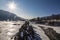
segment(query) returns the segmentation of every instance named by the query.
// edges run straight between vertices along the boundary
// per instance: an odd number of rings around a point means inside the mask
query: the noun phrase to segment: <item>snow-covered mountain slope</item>
[[[21,21],[27,20],[23,18],[16,15],[16,14],[8,12],[9,11],[0,10],[0,21],[8,21],[6,20],[10,21],[14,21],[23,20]]]

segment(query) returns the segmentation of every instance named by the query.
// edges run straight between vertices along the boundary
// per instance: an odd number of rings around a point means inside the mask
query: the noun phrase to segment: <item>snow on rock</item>
[[[23,40],[42,40],[39,35],[39,34],[34,31],[36,30],[34,30],[32,25],[29,25],[29,22],[25,22],[25,24],[23,24],[19,30],[19,31],[16,35],[14,39],[15,40],[15,39],[20,40],[18,39]],[[39,31],[40,31],[40,30],[39,29]],[[18,37],[18,38],[17,39],[17,37]]]
[[[45,34],[43,30],[39,27],[38,26],[37,24],[30,24],[34,26],[32,27],[36,27],[33,29],[35,30],[38,35],[39,33],[39,35],[42,40],[50,40]]]
[[[23,39],[23,32],[20,33],[22,34],[20,34]]]
[[[36,24],[39,26],[41,26],[47,28],[53,28],[56,32],[60,34],[60,27],[56,26],[51,26],[40,24]]]

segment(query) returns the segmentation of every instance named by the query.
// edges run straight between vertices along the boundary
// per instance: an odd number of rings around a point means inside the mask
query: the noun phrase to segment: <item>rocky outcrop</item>
[[[28,24],[30,23],[29,22],[25,22],[25,25],[24,23],[22,27],[21,25],[21,29],[20,27],[18,34],[17,32],[14,38],[14,40],[41,40],[41,39],[38,35],[38,34],[34,32],[36,31],[34,31],[32,26]]]
[[[56,33],[56,31],[51,28],[45,28],[40,26],[48,37],[51,39],[49,40],[60,40],[60,34]]]

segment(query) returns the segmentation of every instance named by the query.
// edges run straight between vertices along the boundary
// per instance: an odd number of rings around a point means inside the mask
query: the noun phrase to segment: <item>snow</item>
[[[53,28],[56,32],[60,34],[60,27],[58,26],[52,26],[40,24],[36,24],[39,26],[41,26],[47,28]]]
[[[22,34],[20,34],[23,39],[23,32],[20,33]]]
[[[21,24],[21,21],[16,22],[14,21],[9,22],[3,21],[4,22],[0,21],[0,32],[1,30],[0,36],[0,40],[11,40],[12,35],[13,36],[18,32],[19,28],[22,28],[20,27],[24,24],[23,20]],[[14,25],[12,24],[17,24],[17,23],[21,25]]]
[[[31,39],[28,35],[28,39],[31,40]]]
[[[49,40],[49,39],[45,34],[43,30],[39,27],[37,26],[39,25],[34,24],[30,24],[34,26],[32,27],[36,27],[33,29],[35,30],[38,35],[39,33],[40,38],[43,40]]]
[[[27,31],[29,28],[30,27],[27,27]]]
[[[3,21],[4,22],[0,21],[0,33],[1,31],[0,36],[0,40],[11,40],[11,37],[15,35],[19,30],[20,27],[21,29],[21,26],[26,22],[22,21],[16,21],[18,22],[14,21],[9,22]],[[38,35],[42,40],[50,40],[45,34],[43,30],[39,27],[37,26],[42,26],[46,28],[52,28],[58,33],[60,33],[60,27],[57,27],[45,25],[39,24],[30,23],[30,25],[32,25],[34,29],[37,34],[35,35],[39,34]],[[21,36],[23,37],[23,32],[21,32]],[[12,25],[14,24],[21,24],[19,25]],[[30,27],[27,27],[27,31],[29,28]],[[29,38],[28,36],[29,40],[32,40]],[[36,37],[38,39],[37,35]],[[13,38],[12,40],[14,40]]]

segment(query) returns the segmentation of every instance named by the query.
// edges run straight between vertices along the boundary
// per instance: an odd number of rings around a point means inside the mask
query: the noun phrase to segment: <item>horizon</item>
[[[15,14],[19,16],[20,17],[27,19],[31,19],[37,17],[41,17],[48,16],[54,14],[60,14],[60,0],[37,0],[39,1],[33,0],[0,0],[0,10],[4,10]]]

